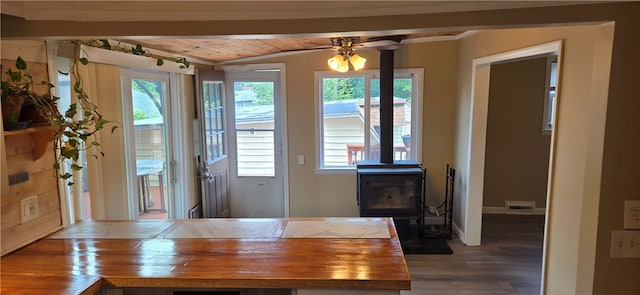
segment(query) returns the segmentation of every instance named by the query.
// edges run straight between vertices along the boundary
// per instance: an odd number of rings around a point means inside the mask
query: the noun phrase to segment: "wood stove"
[[[357,167],[358,203],[360,216],[374,217],[418,218],[422,215],[424,171],[415,161],[398,161],[390,165],[378,163],[371,161],[359,161]]]
[[[357,197],[360,216],[367,217],[393,217],[400,240],[405,240],[408,235],[411,220],[416,220],[419,227],[419,233],[421,237],[423,230],[423,214],[425,175],[425,170],[414,160],[400,160],[394,161],[393,144],[393,91],[394,69],[394,53],[395,47],[380,48],[380,154],[379,161],[356,161],[357,175]]]
[[[409,236],[410,221],[415,220],[417,224],[419,236],[423,231],[423,215],[425,171],[416,161],[395,161],[392,165],[373,161],[357,161],[357,198],[360,217],[393,217],[400,240],[407,240]]]

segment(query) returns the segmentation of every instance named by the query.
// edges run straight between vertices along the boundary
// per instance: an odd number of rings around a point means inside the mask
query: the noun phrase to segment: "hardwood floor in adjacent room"
[[[544,216],[524,215],[483,215],[482,234],[482,241],[480,246],[466,246],[456,237],[449,244],[455,254],[449,255],[406,255],[407,262],[412,282],[412,291],[402,291],[402,295],[417,294],[423,295],[430,294],[447,295],[452,294],[505,295],[509,294],[534,295],[540,294],[541,271],[544,227]]]

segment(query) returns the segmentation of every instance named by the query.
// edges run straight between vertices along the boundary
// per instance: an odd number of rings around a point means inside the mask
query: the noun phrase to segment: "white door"
[[[228,175],[227,138],[225,125],[226,109],[224,86],[224,71],[198,70],[197,74],[198,82],[198,120],[200,131],[200,150],[197,154],[201,195],[202,217],[208,218],[219,217],[231,217],[228,190]]]
[[[170,107],[169,73],[148,72],[129,70],[131,71],[123,71],[123,105],[125,130],[125,137],[127,168],[127,174],[132,187],[137,189],[131,191],[129,197],[130,208],[135,211],[129,214],[138,218],[149,219],[166,219],[171,217],[173,189],[173,175],[170,175],[170,170],[173,163],[171,132],[172,126]]]
[[[280,78],[281,71],[277,69],[226,72],[226,81],[229,130],[230,189],[231,210],[233,217],[285,217],[284,166],[283,145],[284,115],[282,111],[284,102],[281,95]]]

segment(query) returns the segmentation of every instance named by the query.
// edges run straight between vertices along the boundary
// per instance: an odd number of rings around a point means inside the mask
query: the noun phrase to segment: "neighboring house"
[[[342,166],[353,164],[353,161],[362,159],[362,151],[364,144],[364,105],[362,99],[352,99],[348,100],[338,100],[325,102],[324,107],[325,122],[323,135],[325,139],[324,154],[326,166]],[[236,103],[236,129],[241,130],[237,134],[238,157],[240,169],[249,169],[266,173],[273,170],[273,166],[265,166],[261,163],[273,163],[272,159],[264,158],[273,155],[273,133],[268,131],[261,131],[267,129],[273,129],[273,106],[246,106],[238,107]],[[402,135],[410,123],[405,117],[405,113],[410,113],[404,99],[394,98],[394,145],[399,150],[403,149]],[[372,98],[371,110],[372,122],[373,127],[370,132],[371,144],[374,150],[374,157],[376,148],[379,144],[379,126],[374,122],[379,122],[379,98]],[[404,153],[399,152],[398,158],[406,159],[406,149]]]
[[[238,107],[244,107],[251,106],[256,99],[257,99],[257,95],[254,91],[248,90],[241,90],[239,91],[235,91],[235,106]]]
[[[256,175],[273,176],[275,172],[274,161],[274,125],[273,117],[274,119],[273,105],[267,105],[263,106],[246,106],[240,107],[236,106],[235,111],[237,156],[238,162],[238,175]]]
[[[139,173],[150,165],[155,169],[162,169],[164,166],[166,150],[165,145],[165,129],[164,118],[156,105],[153,101],[146,93],[133,89],[132,92],[132,100],[134,116],[135,144],[136,163]],[[148,178],[149,184],[154,187],[159,185],[159,176]]]
[[[149,96],[145,93],[134,89],[132,92],[134,119],[136,151],[136,159],[164,159],[164,120],[160,111]],[[140,117],[144,119],[136,119],[136,115]]]
[[[160,111],[150,96],[145,93],[139,90],[133,89],[132,92],[132,101],[133,105],[134,119],[135,119],[137,114],[139,117],[150,118],[160,117],[162,116]]]
[[[324,103],[324,115],[325,119],[324,126],[324,161],[326,166],[343,166],[346,164],[350,164],[348,160],[348,144],[354,144],[362,146],[364,143],[364,123],[363,110],[359,105],[361,100],[353,99],[355,100],[345,100],[329,101]],[[371,130],[371,139],[376,145],[379,141],[379,137],[375,134],[375,131]]]

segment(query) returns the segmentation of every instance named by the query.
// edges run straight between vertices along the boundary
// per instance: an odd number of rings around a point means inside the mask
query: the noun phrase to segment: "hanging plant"
[[[162,66],[166,60],[172,60],[178,64],[181,70],[191,66],[185,57],[167,57],[151,53],[138,44],[128,49],[119,43],[114,46],[106,39],[83,41],[79,40],[73,41],[75,45],[75,58],[68,73],[61,73],[70,76],[74,82],[72,89],[72,94],[76,99],[63,114],[59,111],[56,102],[59,98],[48,95],[37,95],[31,91],[24,97],[30,97],[34,107],[45,119],[45,124],[51,126],[54,139],[54,148],[56,152],[56,159],[53,165],[59,178],[63,179],[69,187],[74,184],[72,180],[73,173],[85,168],[78,163],[83,152],[92,157],[105,156],[100,150],[100,143],[97,138],[97,134],[110,124],[112,134],[119,126],[116,122],[105,119],[99,111],[97,105],[91,102],[83,86],[83,78],[79,73],[79,66],[88,64],[88,59],[80,56],[81,45],[90,46],[99,48],[155,58],[157,66]],[[26,71],[26,64],[19,56],[16,62],[17,72],[7,72],[8,80],[2,82],[3,104],[6,100],[6,94],[17,93],[23,90],[30,89],[33,84],[32,75]],[[3,116],[9,118],[16,121],[17,115]],[[53,87],[49,82],[43,80],[43,84]],[[14,104],[17,100],[10,100]]]
[[[21,97],[20,102],[25,101],[30,105],[43,121],[40,125],[45,125],[50,127],[53,136],[54,146],[56,157],[53,166],[59,178],[64,179],[69,186],[73,185],[71,179],[74,172],[84,168],[77,164],[82,151],[97,150],[92,156],[105,155],[99,151],[100,144],[96,137],[97,133],[105,127],[113,122],[103,118],[95,104],[89,101],[89,97],[83,87],[83,79],[78,73],[78,63],[86,65],[89,61],[85,58],[75,58],[69,73],[63,73],[71,76],[75,82],[72,92],[76,99],[63,114],[58,109],[57,102],[59,98],[48,94],[41,95],[34,92],[33,85],[44,85],[50,88],[55,86],[47,81],[34,83],[32,74],[28,71],[26,62],[19,56],[16,60],[16,70],[8,69],[6,73],[6,79],[2,81],[2,102],[16,104],[16,97]],[[17,122],[24,119],[19,113],[8,116],[10,121]],[[115,131],[118,125],[113,123],[111,132]],[[33,118],[26,118],[24,122],[32,122]],[[64,166],[70,167],[70,171],[65,171]],[[76,56],[78,56],[80,46],[78,44]],[[3,104],[3,118],[5,118],[4,109]]]
[[[76,99],[68,108],[64,113],[57,112],[57,107],[55,113],[51,120],[51,124],[54,128],[54,145],[57,152],[54,167],[58,172],[58,176],[66,181],[69,186],[73,185],[71,179],[74,172],[84,168],[77,163],[82,152],[95,151],[90,156],[97,158],[99,154],[104,157],[104,153],[99,150],[100,145],[96,135],[108,125],[112,125],[111,130],[112,134],[118,127],[116,122],[105,119],[99,111],[97,105],[91,102],[88,95],[85,91],[83,85],[83,78],[79,74],[79,65],[88,65],[88,61],[85,57],[80,58],[80,45],[76,43],[76,49],[75,58],[68,73],[62,73],[71,77],[74,82],[72,89],[72,94]],[[70,167],[70,171],[65,171],[64,166]]]
[[[72,91],[76,99],[63,114],[57,111],[57,107],[51,114],[50,121],[54,129],[55,147],[57,157],[54,167],[58,172],[58,176],[66,181],[68,185],[73,185],[71,179],[74,172],[84,168],[77,163],[82,153],[91,150],[96,151],[91,155],[97,159],[98,155],[105,156],[100,150],[100,144],[95,136],[108,125],[112,125],[111,130],[112,134],[119,126],[114,122],[103,118],[96,105],[90,101],[88,94],[84,91],[82,78],[79,74],[79,66],[88,64],[88,59],[80,56],[81,45],[94,47],[148,57],[156,59],[156,66],[163,66],[166,60],[172,60],[178,64],[180,69],[186,69],[191,65],[185,57],[168,57],[154,54],[146,50],[139,44],[128,48],[119,42],[115,45],[110,44],[109,39],[100,39],[98,40],[77,40],[72,42],[76,45],[75,58],[69,72],[64,74],[70,75],[74,83]],[[71,171],[65,171],[64,166],[69,166]]]
[[[152,53],[144,48],[139,43],[134,46],[130,47],[123,46],[121,42],[113,46],[108,39],[99,39],[97,40],[88,40],[76,41],[83,45],[115,51],[127,53],[140,56],[144,56],[156,59],[156,65],[161,66],[165,64],[165,60],[169,60],[173,61],[178,64],[180,69],[184,69],[189,68],[190,62],[184,57],[169,57],[156,54]]]
[[[34,82],[32,73],[28,71],[26,62],[19,56],[15,63],[15,70],[9,68],[5,73],[6,79],[2,80],[2,105],[4,130],[12,130],[26,128],[35,118],[26,117],[23,110],[25,105],[35,109],[39,114],[41,109],[43,113],[55,105],[55,98],[48,95],[39,95],[34,90],[34,86],[39,85],[43,85],[53,87],[48,81],[42,81],[39,83]]]

